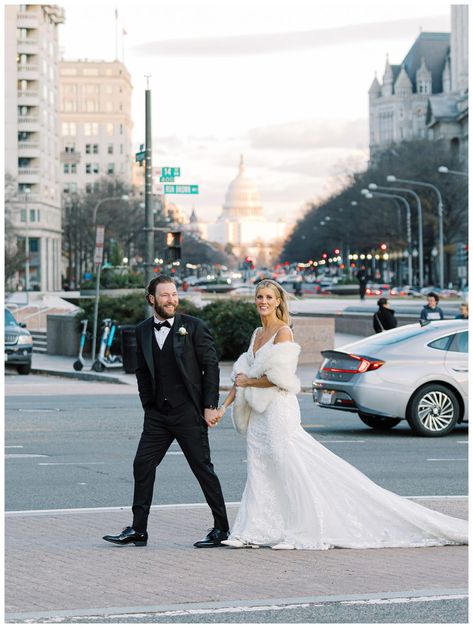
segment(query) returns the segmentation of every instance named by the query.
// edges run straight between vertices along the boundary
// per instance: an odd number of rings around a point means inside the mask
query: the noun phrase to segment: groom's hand
[[[218,411],[217,409],[205,408],[204,411],[204,419],[208,426],[212,428],[216,426],[218,422]]]

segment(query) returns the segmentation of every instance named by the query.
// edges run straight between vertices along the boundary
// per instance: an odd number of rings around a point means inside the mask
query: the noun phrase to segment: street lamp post
[[[25,236],[25,290],[27,294],[27,299],[30,297],[28,297],[30,286],[30,254],[29,231],[29,198],[30,188],[25,188],[25,225],[26,229]]]
[[[95,361],[97,333],[98,313],[100,290],[100,279],[101,263],[96,263],[96,291],[94,307],[93,332],[92,347],[92,367]],[[123,195],[120,197],[107,197],[98,201],[94,207],[93,212],[93,219],[92,217],[93,226],[96,230],[96,219],[98,210],[103,203],[107,201],[124,200],[128,200],[128,195]]]
[[[387,175],[387,182],[396,182],[409,184],[427,188],[433,190],[436,195],[437,200],[438,220],[438,243],[439,265],[439,280],[440,288],[444,289],[444,247],[443,224],[443,203],[441,194],[438,188],[434,185],[430,183],[414,180],[401,179],[393,175]]]
[[[424,285],[424,271],[423,264],[424,266],[423,239],[423,217],[421,201],[417,193],[412,190],[407,188],[403,188],[383,186],[379,186],[376,184],[372,183],[368,185],[369,190],[374,190],[378,189],[388,191],[401,192],[410,194],[415,198],[417,207],[418,219],[418,245],[419,267],[419,282],[421,289]]]
[[[407,200],[402,196],[394,194],[388,194],[367,190],[362,190],[362,194],[368,199],[375,197],[380,197],[389,198],[395,200],[400,200],[404,204],[406,211],[407,234],[408,250],[408,282],[411,287],[412,285],[413,278],[412,275],[412,243],[411,220],[411,213],[410,206]]]
[[[441,166],[438,168],[438,172],[444,174],[451,174],[466,177],[470,176],[467,174],[469,173],[449,169],[449,168],[445,166]]]

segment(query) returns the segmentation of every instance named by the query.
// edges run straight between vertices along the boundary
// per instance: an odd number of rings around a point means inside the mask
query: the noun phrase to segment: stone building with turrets
[[[468,142],[468,5],[451,5],[451,33],[421,32],[400,65],[391,64],[387,57],[382,82],[375,76],[369,90],[370,157],[375,160],[376,154],[388,146],[405,140],[422,139],[443,140],[449,142],[451,148],[463,162],[467,162]]]

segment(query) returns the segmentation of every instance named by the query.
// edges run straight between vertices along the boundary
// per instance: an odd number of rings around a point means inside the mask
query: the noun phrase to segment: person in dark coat
[[[368,280],[368,274],[364,265],[363,264],[356,274],[356,278],[358,279],[359,285],[359,291],[360,299],[364,301]]]
[[[384,298],[380,298],[377,302],[378,307],[378,311],[374,314],[373,319],[373,327],[376,333],[380,333],[387,330],[392,329],[397,327],[397,321],[395,317],[395,311],[390,308],[388,304],[388,299]]]

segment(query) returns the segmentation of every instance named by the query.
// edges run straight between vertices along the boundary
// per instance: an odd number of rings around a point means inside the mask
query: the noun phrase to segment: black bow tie
[[[166,320],[164,322],[158,323],[154,322],[154,328],[158,331],[159,331],[164,327],[166,327],[171,328],[171,327],[170,323]]]

